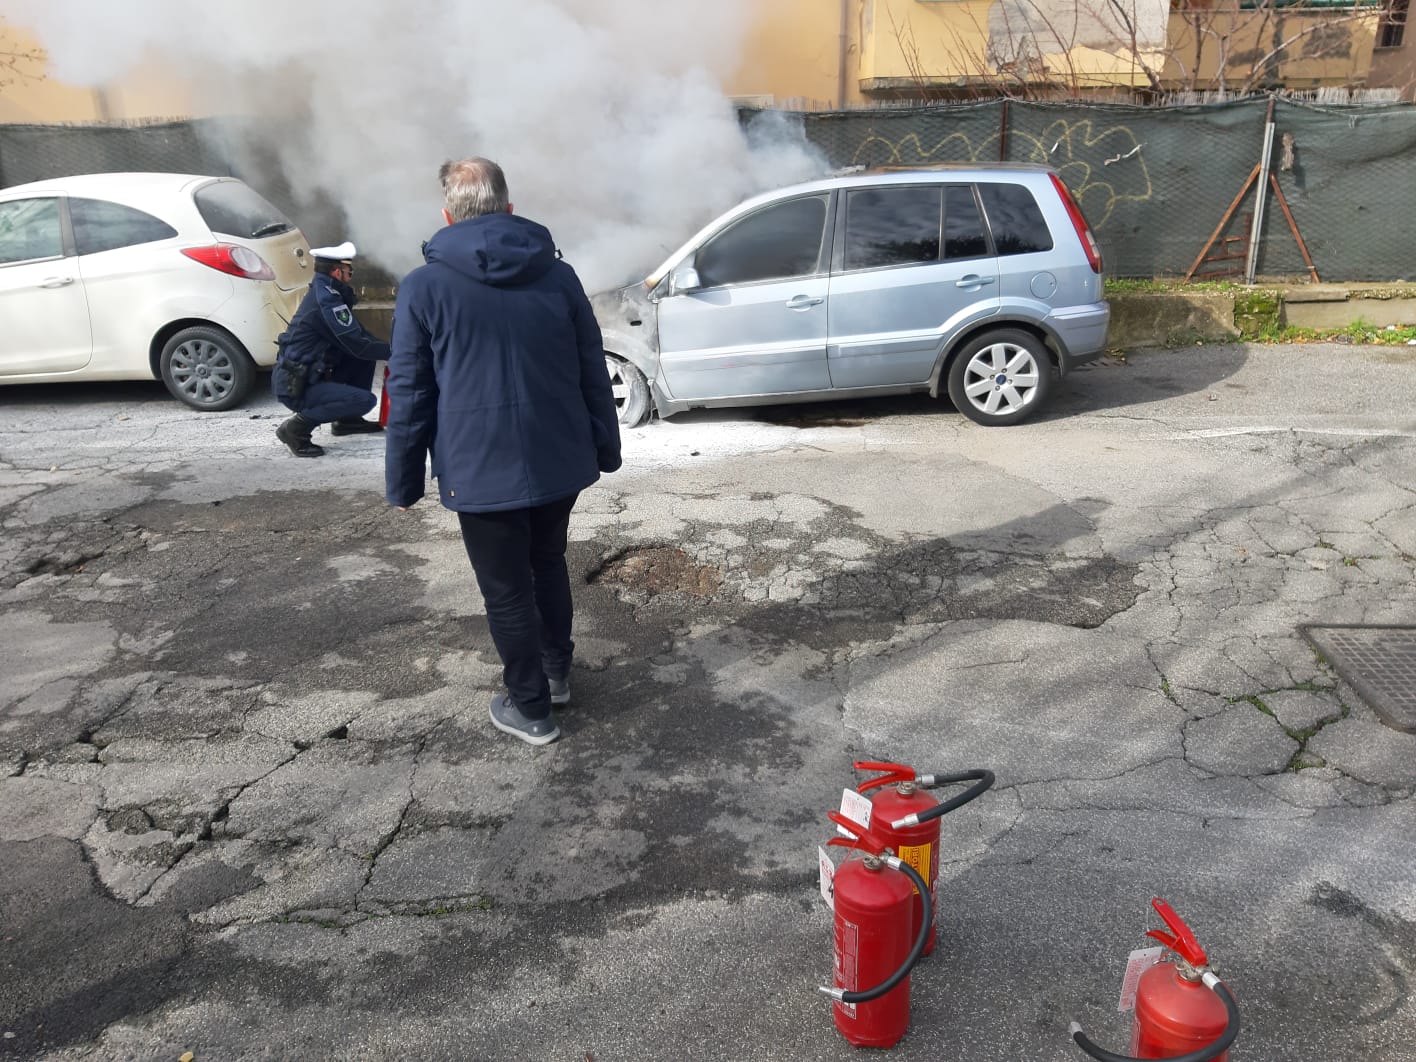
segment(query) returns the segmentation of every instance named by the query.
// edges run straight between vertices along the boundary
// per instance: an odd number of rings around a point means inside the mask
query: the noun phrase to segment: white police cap
[[[311,249],[311,253],[314,258],[324,260],[345,262],[350,261],[356,256],[356,248],[352,242],[347,241],[338,245]]]

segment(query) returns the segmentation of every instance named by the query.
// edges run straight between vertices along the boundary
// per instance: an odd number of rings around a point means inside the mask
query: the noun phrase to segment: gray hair
[[[445,205],[454,222],[489,214],[506,212],[509,205],[509,193],[504,173],[499,165],[485,158],[476,157],[457,161],[446,161],[439,170],[439,178],[443,189]]]

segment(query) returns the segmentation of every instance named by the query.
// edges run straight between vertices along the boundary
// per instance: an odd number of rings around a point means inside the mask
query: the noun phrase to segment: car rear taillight
[[[195,261],[224,273],[248,279],[267,281],[276,279],[273,269],[259,254],[243,246],[221,243],[214,245],[182,249],[182,253]]]
[[[1101,251],[1081,210],[1065,184],[1056,173],[1050,174],[1051,180],[1061,199],[1087,256],[1090,265],[1095,273],[1100,274],[1103,267]]]

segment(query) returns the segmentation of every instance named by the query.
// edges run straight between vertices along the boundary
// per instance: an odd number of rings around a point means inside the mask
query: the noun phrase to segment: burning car
[[[1044,165],[1004,164],[985,167],[962,165],[851,174],[788,187],[747,200],[707,225],[642,282],[594,297],[621,422],[629,427],[696,408],[758,405],[947,390],[958,410],[984,426],[1015,424],[1044,407],[1059,376],[1103,353],[1108,325],[1100,249],[1076,202],[1057,173]]]

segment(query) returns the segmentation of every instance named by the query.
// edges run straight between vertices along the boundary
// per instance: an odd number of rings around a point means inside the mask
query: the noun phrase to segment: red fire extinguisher
[[[389,412],[389,397],[387,389],[387,381],[389,374],[388,364],[384,364],[383,383],[380,389],[380,397],[378,423],[382,426],[386,427],[388,422]]]
[[[833,837],[827,845],[856,849],[864,858],[846,858],[832,878],[832,905],[834,909],[834,987],[821,986],[820,991],[833,999],[834,1024],[852,1046],[889,1047],[897,1043],[909,1027],[909,973],[923,951],[931,922],[931,903],[927,884],[915,869],[892,853],[878,837],[843,815],[831,811],[830,819],[849,833],[851,838]],[[920,929],[911,938],[912,908],[919,909]]]
[[[857,791],[862,794],[878,789],[871,799],[870,830],[888,847],[926,879],[932,896],[937,883],[941,816],[975,799],[994,784],[994,773],[988,770],[973,770],[944,775],[918,775],[915,769],[901,764],[882,762],[855,762],[856,770],[887,772],[859,784]],[[966,781],[976,782],[969,789],[941,803],[925,790]],[[931,954],[936,944],[935,928],[931,925],[923,954]],[[932,912],[931,924],[937,920],[937,912]],[[913,928],[918,929],[920,920],[916,917]]]
[[[1135,1059],[1168,1059],[1172,1062],[1228,1062],[1227,1050],[1239,1034],[1240,1016],[1232,992],[1209,967],[1207,956],[1186,924],[1163,899],[1155,898],[1151,904],[1171,931],[1151,930],[1147,934],[1171,950],[1170,961],[1157,961],[1142,973],[1137,984],[1130,1055],[1117,1054],[1096,1046],[1073,1021],[1069,1031],[1074,1041],[1090,1056],[1103,1062],[1131,1062]]]

